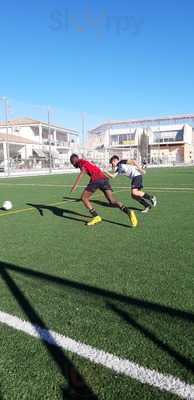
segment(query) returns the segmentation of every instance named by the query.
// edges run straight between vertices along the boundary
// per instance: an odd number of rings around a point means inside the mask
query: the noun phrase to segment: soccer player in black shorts
[[[142,191],[143,187],[143,180],[142,175],[145,174],[145,169],[142,169],[135,160],[123,160],[119,161],[119,156],[115,155],[110,158],[110,163],[114,172],[114,173],[105,172],[106,175],[112,178],[116,177],[118,175],[122,175],[126,176],[131,179],[131,194],[134,199],[144,206],[142,213],[146,213],[153,207],[157,206],[157,201],[156,197]]]
[[[90,182],[84,190],[82,194],[81,198],[85,206],[89,211],[92,216],[93,217],[91,221],[86,224],[89,226],[94,225],[102,221],[102,219],[93,207],[91,203],[91,198],[94,192],[99,189],[103,192],[106,198],[112,206],[117,207],[122,211],[127,214],[130,220],[133,227],[137,227],[138,221],[134,211],[129,209],[120,202],[115,198],[112,192],[112,188],[107,177],[101,169],[97,166],[89,161],[79,158],[76,154],[72,154],[70,158],[71,164],[76,168],[80,168],[81,171],[76,180],[70,192],[74,192],[77,188],[81,180],[85,174],[90,175]]]

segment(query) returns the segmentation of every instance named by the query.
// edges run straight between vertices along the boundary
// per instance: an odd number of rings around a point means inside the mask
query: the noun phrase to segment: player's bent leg
[[[145,197],[146,194],[141,190],[137,188],[132,188],[131,193],[132,198],[133,198],[137,201],[142,205],[144,206],[144,209],[140,212],[145,213],[147,213],[152,207],[153,203],[152,205],[151,196],[149,199]]]
[[[85,206],[89,211],[93,218],[87,224],[87,226],[91,226],[96,225],[96,224],[101,222],[102,220],[102,219],[98,214],[95,209],[95,207],[94,209],[90,200],[94,192],[85,190],[84,191],[82,194],[81,198]]]
[[[108,191],[103,191],[103,193],[107,200],[108,200],[109,206],[114,207],[113,203],[111,202],[106,192]]]
[[[91,201],[90,200],[93,194],[93,193],[86,190],[84,190],[81,196],[81,199],[86,208],[91,209],[92,207]]]
[[[115,198],[112,192],[113,191],[106,191],[106,196],[110,203],[115,207],[117,207],[126,214],[127,214],[131,223],[132,227],[136,227],[138,224],[138,220],[134,211],[129,209],[129,208],[123,205],[123,203],[122,203]]]
[[[112,190],[108,189],[110,190],[104,190],[103,192],[106,198],[109,202],[110,205],[114,207],[120,208],[124,205],[121,202],[116,199],[112,192]]]

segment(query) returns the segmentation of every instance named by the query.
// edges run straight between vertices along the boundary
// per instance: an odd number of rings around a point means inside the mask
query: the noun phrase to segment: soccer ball
[[[13,205],[12,205],[11,201],[4,201],[3,205],[2,206],[3,209],[7,211],[12,209]]]

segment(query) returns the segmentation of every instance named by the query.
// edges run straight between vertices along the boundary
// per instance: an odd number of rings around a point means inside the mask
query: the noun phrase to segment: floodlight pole
[[[7,176],[11,175],[10,174],[9,157],[9,138],[8,121],[8,98],[6,97],[0,97],[0,100],[2,100],[4,105],[5,124],[6,128],[6,147],[7,163]]]
[[[7,174],[9,177],[10,173],[10,167],[9,162],[10,160],[9,157],[10,159],[9,155],[10,157],[9,150],[9,136],[8,119],[8,100],[9,99],[5,98],[5,114],[6,130],[6,139],[7,155]]]
[[[160,165],[160,136],[161,132],[160,125],[160,120],[159,123],[159,134],[158,149],[158,165]]]
[[[85,143],[85,116],[83,112],[81,113],[82,125],[82,139],[83,147],[85,145],[84,141]]]
[[[50,107],[48,107],[48,131],[49,147],[49,173],[52,173],[52,165],[51,150],[51,136],[50,121]]]

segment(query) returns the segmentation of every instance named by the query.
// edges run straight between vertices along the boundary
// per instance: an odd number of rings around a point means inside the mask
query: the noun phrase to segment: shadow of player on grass
[[[37,209],[37,210],[41,216],[44,216],[44,210],[47,210],[51,212],[56,216],[64,218],[69,219],[80,222],[87,222],[87,220],[75,218],[71,216],[71,217],[64,214],[70,214],[75,215],[81,217],[89,218],[91,217],[68,209],[59,208],[59,207],[41,204],[39,204],[25,203],[28,205]]]
[[[67,383],[66,385],[60,388],[63,400],[67,399],[72,400],[98,400],[97,396],[93,392],[91,388],[87,385],[84,379],[73,363],[64,353],[62,349],[58,346],[54,337],[52,333],[46,325],[42,318],[32,305],[27,297],[18,286],[13,278],[9,272],[9,264],[4,263],[0,261],[0,275],[2,279],[17,303],[21,309],[33,326],[37,334],[43,345],[61,373]],[[21,349],[22,352],[22,346]]]
[[[104,301],[104,304],[108,309],[131,327],[138,331],[158,348],[190,372],[194,373],[194,362],[190,356],[184,354],[178,346],[169,344],[171,343],[162,337],[160,332],[152,330],[151,325],[145,324],[142,319],[138,317],[138,313],[141,311],[146,315],[153,313],[160,319],[164,317],[168,317],[168,323],[173,324],[177,321],[182,326],[184,322],[189,324],[189,331],[192,335],[192,329],[194,325],[194,312],[183,310],[128,295],[118,293],[113,291],[68,279],[27,268],[4,262],[0,262],[0,274],[5,283],[18,304],[32,324],[35,324],[47,330],[44,322],[30,303],[26,296],[17,285],[13,279],[11,272],[13,271],[19,275],[35,279],[41,282],[46,282],[52,286],[57,285],[66,289],[74,290],[78,293],[80,292],[85,293],[88,298],[95,296],[97,298]],[[69,383],[70,387],[79,386],[80,379],[82,384],[83,380],[70,360],[68,360],[61,349],[44,342],[45,336],[42,340],[48,351]],[[66,393],[67,389],[64,389],[64,395],[63,399],[97,399],[91,392],[91,397],[68,397]],[[53,343],[54,338],[49,337],[50,341]],[[131,310],[122,308],[128,306]],[[86,392],[91,389],[86,387]]]
[[[54,206],[47,205],[41,204],[25,203],[28,205],[35,208],[39,213],[42,216],[44,216],[44,210],[48,210],[54,214],[56,216],[75,221],[80,222],[84,222],[86,226],[88,219],[89,218],[93,218],[89,215],[85,215],[69,209],[65,209]],[[106,219],[103,218],[103,222],[105,222],[123,227],[130,229],[132,227],[129,225],[125,224]],[[75,218],[74,216],[82,217],[87,218],[87,219]]]
[[[173,358],[181,364],[188,370],[194,372],[194,362],[183,355],[181,353],[171,346],[166,342],[161,340],[151,329],[152,328],[145,327],[142,323],[138,321],[138,317],[137,319],[127,311],[126,311],[114,304],[107,301],[106,306],[106,307],[113,312],[122,320],[131,327],[135,328],[138,331],[146,338],[156,345],[159,349],[163,351]]]
[[[192,312],[178,309],[165,305],[135,297],[118,293],[113,291],[83,283],[37,271],[31,269],[10,264],[4,262],[0,262],[0,273],[5,282],[9,285],[11,292],[32,323],[43,324],[43,323],[30,307],[23,294],[20,293],[20,289],[14,286],[17,285],[11,281],[9,271],[14,271],[22,276],[26,276],[54,285],[79,292],[85,293],[87,297],[90,296],[94,296],[104,301],[104,305],[113,313],[118,315],[118,317],[130,326],[134,328],[138,331],[159,349],[185,368],[194,374],[194,362],[190,357],[183,354],[180,349],[172,345],[160,337],[160,332],[156,333],[141,320],[137,313],[140,311],[147,316],[149,313],[153,313],[159,318],[164,317],[168,317],[168,323],[173,324],[177,319],[179,324],[184,322],[189,323],[189,331],[192,331],[194,324],[194,313]],[[122,309],[122,306],[129,306],[131,311]]]
[[[116,207],[107,201],[100,200],[94,199],[92,199],[92,203],[94,203],[101,206],[111,208],[118,208]],[[140,208],[128,206],[131,210],[138,211],[142,211],[142,208]],[[63,196],[63,199],[66,200],[72,200],[72,198],[73,197]],[[76,202],[81,202],[81,199],[79,198],[73,198],[75,201]]]

